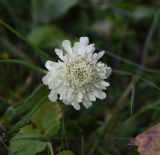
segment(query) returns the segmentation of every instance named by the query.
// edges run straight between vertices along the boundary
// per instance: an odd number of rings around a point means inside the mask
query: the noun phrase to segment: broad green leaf
[[[40,107],[40,108],[34,116],[32,120],[34,124],[35,124],[37,128],[41,130],[42,133],[48,136],[52,136],[56,134],[59,129],[60,125],[61,112],[59,104],[55,103],[47,102],[45,104]]]
[[[42,141],[38,140],[38,136],[39,138],[40,136],[41,135],[39,130],[37,129],[33,129],[35,128],[30,125],[28,125],[22,128],[21,129],[11,140],[10,148],[11,152],[15,153],[17,155],[34,155],[39,152],[43,151],[47,145],[47,143]]]
[[[52,47],[57,44],[61,42],[65,37],[65,36],[62,31],[58,28],[54,26],[42,26],[38,27],[35,27],[31,32],[28,37],[28,40],[34,45],[42,48],[51,47]]]
[[[30,111],[29,114],[29,116],[32,116],[31,118],[32,122],[33,125],[26,125],[25,127],[21,128],[19,132],[11,139],[11,143],[10,148],[11,152],[16,154],[17,155],[36,155],[36,153],[43,151],[48,144],[48,142],[46,141],[39,141],[45,139],[46,136],[52,136],[56,134],[60,126],[60,123],[61,113],[59,104],[55,103],[45,102],[45,103],[40,105],[40,107],[38,107],[38,110],[34,111],[34,116],[32,110],[31,113],[33,115],[30,115]],[[22,123],[27,120],[25,119],[23,117],[22,122]],[[18,123],[18,128],[21,127],[21,120],[20,122],[20,126]],[[28,115],[25,116],[27,116],[26,119],[28,120]]]
[[[66,150],[64,151],[63,151],[57,154],[60,155],[75,155],[70,151]]]
[[[41,0],[34,0],[30,1],[32,2],[32,11],[33,9],[32,13],[33,19],[35,22],[46,23],[47,23],[55,19],[60,17],[66,13],[71,7],[77,3],[77,0],[45,0],[47,1]]]

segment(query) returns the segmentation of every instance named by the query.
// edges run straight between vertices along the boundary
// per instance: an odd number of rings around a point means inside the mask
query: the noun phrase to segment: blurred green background
[[[0,136],[0,155],[49,155],[47,154],[69,155],[138,155],[137,148],[128,146],[131,139],[151,126],[160,121],[160,17],[160,0],[57,0],[0,0]],[[91,42],[95,43],[98,51],[102,49],[106,50],[106,54],[101,60],[113,68],[113,72],[111,76],[108,80],[111,85],[107,90],[107,98],[104,100],[97,100],[91,108],[87,109],[83,108],[79,111],[75,111],[72,107],[57,103],[50,103],[47,98],[48,92],[47,88],[41,85],[41,79],[44,75],[45,71],[44,65],[47,59],[57,61],[57,57],[54,52],[54,47],[60,47],[62,40],[67,39],[74,41],[83,36],[88,36]]]

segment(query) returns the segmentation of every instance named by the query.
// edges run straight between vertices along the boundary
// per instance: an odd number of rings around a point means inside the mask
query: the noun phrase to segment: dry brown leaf
[[[158,124],[154,126],[146,131],[138,135],[136,138],[132,139],[129,145],[133,145],[138,146],[138,152],[142,155],[160,155],[160,123],[158,123]]]

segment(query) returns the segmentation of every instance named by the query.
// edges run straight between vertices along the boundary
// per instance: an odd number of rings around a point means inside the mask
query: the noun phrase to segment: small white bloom
[[[76,110],[80,110],[80,103],[82,103],[87,109],[92,105],[92,101],[96,101],[96,98],[103,99],[107,97],[104,91],[109,85],[109,83],[104,81],[111,73],[111,67],[109,67],[104,63],[97,61],[105,54],[104,50],[98,53],[94,53],[95,49],[94,44],[89,44],[89,40],[88,37],[81,37],[79,42],[75,42],[72,48],[69,40],[65,40],[61,43],[65,51],[58,49],[54,49],[60,60],[59,62],[53,62],[48,60],[45,65],[49,72],[44,76],[42,80],[44,84],[48,86],[51,91],[48,97],[51,101],[55,102],[58,98],[58,93],[61,101],[67,105],[72,105]]]

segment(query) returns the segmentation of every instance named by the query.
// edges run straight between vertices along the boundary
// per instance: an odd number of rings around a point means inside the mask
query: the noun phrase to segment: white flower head
[[[97,61],[105,54],[104,50],[98,53],[94,53],[95,49],[94,44],[89,44],[89,40],[88,37],[81,37],[79,42],[75,42],[73,48],[69,40],[64,40],[62,43],[62,47],[64,48],[64,52],[59,49],[55,49],[55,51],[58,56],[60,60],[57,62],[55,62],[48,60],[45,65],[49,72],[44,76],[42,80],[44,84],[48,86],[51,91],[49,95],[49,99],[54,102],[58,99],[58,94],[61,101],[67,105],[72,105],[76,110],[80,110],[80,103],[82,103],[87,109],[92,105],[92,101],[96,101],[96,98],[103,99],[107,97],[104,91],[110,84],[104,80],[111,74],[111,67],[109,67],[104,63]]]

